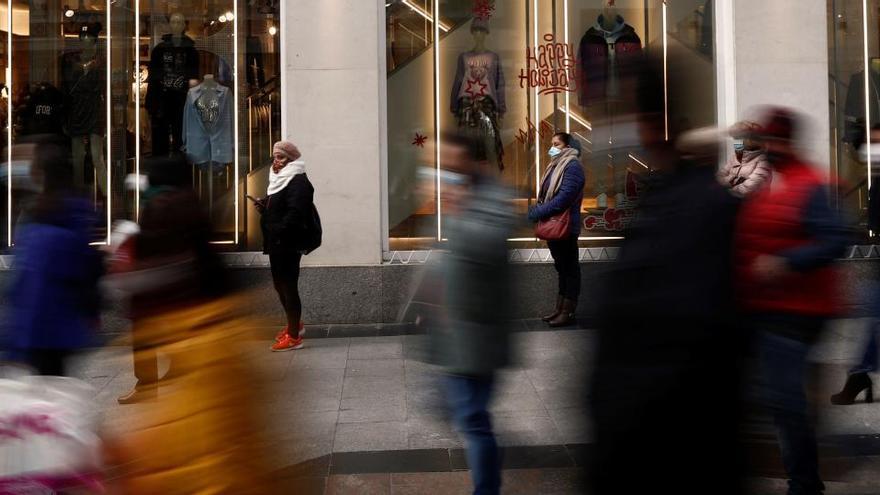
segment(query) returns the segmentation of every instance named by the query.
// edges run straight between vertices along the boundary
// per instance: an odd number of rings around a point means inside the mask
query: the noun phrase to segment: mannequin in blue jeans
[[[878,372],[878,333],[880,329],[880,282],[874,281],[868,291],[868,305],[871,311],[866,339],[861,356],[861,361],[855,366],[849,370],[846,384],[840,392],[831,396],[831,403],[835,405],[850,405],[855,403],[857,397],[864,391],[865,403],[873,403],[873,386],[869,373]]]

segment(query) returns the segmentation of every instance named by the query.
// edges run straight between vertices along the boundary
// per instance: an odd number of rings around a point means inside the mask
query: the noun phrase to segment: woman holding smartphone
[[[320,246],[322,233],[319,218],[314,203],[314,189],[305,172],[305,162],[301,160],[301,154],[295,145],[288,141],[278,141],[273,148],[273,161],[269,176],[269,184],[266,197],[254,202],[261,214],[261,226],[264,242],[264,253],[269,255],[273,283],[285,312],[287,324],[277,335],[271,350],[277,352],[301,349],[303,345],[302,305],[298,288],[301,257]]]

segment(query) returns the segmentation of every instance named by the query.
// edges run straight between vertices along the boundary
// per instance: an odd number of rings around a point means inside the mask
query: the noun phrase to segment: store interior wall
[[[299,145],[310,178],[316,190],[315,201],[325,227],[322,247],[304,259],[304,264],[339,264],[352,265],[380,263],[382,254],[381,201],[381,155],[379,77],[385,77],[384,67],[379,67],[380,32],[376,28],[380,11],[376,2],[333,0],[286,0],[283,34],[287,49],[283,78],[288,78],[284,109],[289,114],[285,138]]]

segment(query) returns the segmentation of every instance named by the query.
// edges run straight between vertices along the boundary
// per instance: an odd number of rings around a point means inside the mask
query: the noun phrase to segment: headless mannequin
[[[616,7],[613,0],[609,0],[605,5],[602,12],[602,20],[601,25],[605,30],[610,31],[616,27],[617,23],[617,19],[619,15]]]
[[[94,169],[97,188],[101,195],[106,196],[108,190],[106,165],[104,157],[104,140],[102,135],[95,133],[72,137],[71,147],[75,177],[77,181],[82,180],[86,155],[86,147],[88,146],[91,153],[92,162]],[[101,70],[97,60],[97,39],[90,36],[83,36],[81,39],[83,47],[79,58],[83,61],[83,69],[87,72],[93,70]]]
[[[182,115],[188,89],[198,84],[198,53],[192,40],[186,34],[186,17],[181,13],[174,13],[169,18],[170,33],[153,49],[149,71],[150,82],[146,102],[152,123],[153,155],[165,155],[179,152],[182,144]]]

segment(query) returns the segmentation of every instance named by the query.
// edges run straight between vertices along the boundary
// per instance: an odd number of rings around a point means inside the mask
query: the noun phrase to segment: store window
[[[829,0],[829,47],[832,154],[832,173],[838,178],[836,199],[841,208],[857,213],[861,232],[866,237],[877,234],[878,225],[869,225],[869,217],[877,217],[876,213],[869,216],[869,207],[876,208],[877,178],[872,173],[869,162],[880,158],[872,149],[871,144],[878,144],[877,131],[872,134],[871,129],[880,129],[880,0]]]
[[[712,125],[716,120],[712,1],[699,0],[524,0],[499,2],[491,0],[398,0],[386,2],[388,91],[389,245],[391,250],[417,249],[443,238],[443,207],[436,174],[438,147],[443,148],[441,136],[448,132],[468,133],[482,143],[480,154],[517,193],[511,207],[523,220],[513,240],[523,247],[535,242],[532,226],[524,220],[529,204],[535,201],[542,171],[550,161],[545,152],[555,131],[568,131],[580,142],[587,181],[582,208],[584,243],[615,242],[632,217],[645,164],[640,154],[633,114],[633,69],[647,50],[687,58],[690,69],[689,91],[698,99],[688,113],[690,126]]]
[[[245,247],[246,217],[243,203],[249,175],[269,165],[272,141],[280,136],[279,2],[275,0],[246,1],[242,0],[1,0],[0,5],[0,64],[5,69],[0,76],[0,117],[4,122],[4,141],[8,173],[2,177],[5,195],[3,244],[8,247],[14,242],[15,231],[36,191],[29,178],[28,148],[49,138],[68,147],[75,180],[91,199],[101,220],[94,234],[95,243],[106,242],[114,219],[137,219],[142,202],[142,192],[125,184],[127,175],[147,172],[140,165],[151,156],[184,155],[197,192],[214,225],[214,242],[236,248]]]

